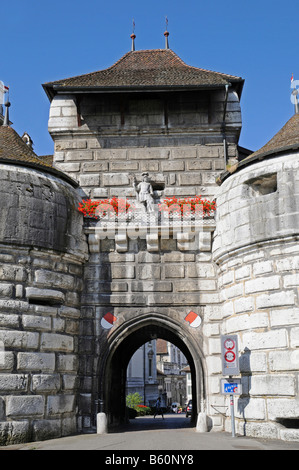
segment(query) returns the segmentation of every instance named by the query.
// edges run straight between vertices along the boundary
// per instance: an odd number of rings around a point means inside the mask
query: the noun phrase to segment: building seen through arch
[[[154,339],[149,342],[141,346],[133,355],[128,365],[127,376],[126,394],[138,392],[142,398],[143,405],[154,407],[158,396],[160,396],[163,406],[170,409],[172,403],[179,403],[183,409],[188,401],[193,397],[189,388],[189,396],[187,387],[191,385],[187,381],[187,375],[184,370],[188,364],[186,358],[176,346],[162,339]]]

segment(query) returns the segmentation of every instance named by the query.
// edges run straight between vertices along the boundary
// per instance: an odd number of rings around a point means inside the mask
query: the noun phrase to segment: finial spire
[[[167,16],[165,17],[166,23],[166,31],[164,32],[165,40],[165,49],[169,49],[169,44],[168,39],[169,33],[167,29],[168,27],[168,20]]]
[[[133,29],[132,27],[132,32],[131,36],[130,36],[132,40],[131,51],[135,51],[135,37],[136,39],[135,30],[135,22],[133,17],[133,24],[132,22]]]
[[[9,101],[8,100],[5,104],[6,109],[5,111],[5,115],[4,119],[3,126],[9,126],[9,109],[10,105],[11,105]]]
[[[293,73],[292,75],[291,80],[291,88],[293,88],[291,100],[294,105],[295,109],[295,114],[299,114],[298,93],[299,95],[298,89],[296,89],[296,84],[293,77]],[[298,84],[298,81],[297,82]]]

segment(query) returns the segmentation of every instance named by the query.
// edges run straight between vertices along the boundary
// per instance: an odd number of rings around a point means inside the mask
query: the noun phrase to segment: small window
[[[253,178],[245,182],[245,197],[257,197],[273,193],[277,191],[277,173],[262,175],[256,178]]]

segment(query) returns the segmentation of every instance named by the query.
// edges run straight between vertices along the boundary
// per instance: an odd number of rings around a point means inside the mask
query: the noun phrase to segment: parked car
[[[186,417],[187,417],[191,416],[192,412],[192,400],[189,400],[189,401],[186,407]]]

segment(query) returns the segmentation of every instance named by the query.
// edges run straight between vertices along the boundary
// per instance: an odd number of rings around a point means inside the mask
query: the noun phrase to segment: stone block
[[[264,261],[262,261],[258,262],[253,265],[253,272],[254,276],[266,273],[273,272],[273,262],[268,260]]]
[[[191,185],[195,185],[197,186],[201,184],[202,178],[200,173],[196,172],[192,172],[188,173],[186,172],[182,174],[179,174],[179,177],[180,185],[186,186],[185,185],[189,186]]]
[[[299,287],[299,274],[288,274],[290,275],[285,275],[283,279],[284,287]]]
[[[129,149],[128,152],[128,160],[139,160],[141,161],[147,159],[155,161],[155,160],[160,159],[168,159],[169,157],[170,151],[164,148],[156,147],[158,148],[143,148]]]
[[[256,332],[248,332],[243,334],[243,341],[242,348],[245,349],[246,347],[251,350],[270,349],[274,349],[287,347],[288,341],[287,333],[285,329],[271,330],[273,331],[263,332],[258,333]]]
[[[70,372],[77,371],[78,365],[78,359],[76,355],[69,354],[67,355],[62,354],[64,355],[58,355],[57,364],[57,370],[60,372]]]
[[[239,283],[237,284],[231,285],[231,286],[226,288],[223,292],[223,294],[227,299],[243,296],[243,283]]]
[[[34,299],[47,301],[52,302],[56,302],[60,303],[65,301],[65,295],[61,292],[60,291],[47,289],[31,287],[27,287],[26,290],[26,297],[29,299],[34,300]]]
[[[18,444],[21,442],[27,442],[31,439],[30,433],[30,429],[29,420],[20,420],[18,421],[8,421],[0,422],[0,445],[6,446],[7,445]]]
[[[299,324],[299,309],[297,308],[282,309],[272,310],[271,309],[270,316],[270,322],[271,326],[279,326],[294,325]]]
[[[293,291],[281,291],[277,293],[265,294],[257,296],[256,301],[256,307],[259,309],[273,307],[283,306],[290,305],[294,305],[295,300],[294,293]]]
[[[98,172],[108,171],[108,162],[100,161],[94,161],[92,162],[88,162],[82,163],[82,170],[84,173],[87,172],[95,172],[100,173]]]
[[[59,310],[59,313],[61,317],[73,318],[76,319],[80,317],[80,309],[79,309],[72,307],[65,306],[61,306]]]
[[[74,410],[75,396],[73,395],[56,395],[54,396],[50,396],[48,397],[47,408],[47,412],[49,416],[66,413],[70,413]]]
[[[12,370],[14,367],[14,353],[11,351],[4,351],[1,342],[0,343],[1,348],[0,351],[0,370],[3,371],[12,371]],[[1,420],[1,416],[0,418]]]
[[[299,415],[299,399],[281,398],[267,398],[268,419],[274,421],[278,418],[297,418]]]
[[[61,334],[51,333],[42,333],[41,338],[41,350],[44,351],[46,350],[53,351],[72,352],[74,348],[74,342],[73,337]]]
[[[172,284],[171,282],[161,281],[133,281],[131,284],[131,288],[133,292],[147,292],[145,291],[154,292],[171,292],[172,290]]]
[[[74,172],[79,172],[80,170],[80,163],[76,162],[63,163],[55,162],[55,168],[57,168],[57,169],[67,173]]]
[[[262,372],[266,372],[268,367],[267,360],[267,354],[263,352],[254,352],[248,351],[244,353],[239,357],[240,369],[240,371],[244,373]]]
[[[110,160],[108,161],[117,160],[126,160],[127,153],[126,149],[100,149],[102,150],[97,150],[95,153],[95,160]]]
[[[78,161],[93,160],[93,151],[89,150],[73,150],[71,151],[67,151],[66,154],[65,160],[68,161]]]
[[[269,363],[271,371],[292,371],[290,370],[299,371],[299,350],[292,350],[294,351],[288,350],[290,351],[273,351],[269,353]]]
[[[81,174],[79,178],[80,184],[83,187],[95,186],[99,186],[100,184],[100,178],[99,174]]]
[[[236,280],[240,280],[251,277],[251,267],[249,266],[242,266],[242,267],[235,270],[235,278]]]
[[[169,171],[173,172],[178,171],[184,171],[185,167],[185,165],[184,161],[176,161],[170,160],[172,161],[161,162],[161,167],[162,171]]]
[[[19,326],[19,316],[15,314],[0,314],[0,327],[5,328],[18,328]]]
[[[21,370],[28,371],[55,371],[55,353],[41,353],[23,352],[19,352],[17,358],[17,368],[20,372]]]
[[[12,395],[7,397],[6,402],[6,408],[8,417],[42,416],[44,414],[45,398],[42,396],[37,395],[31,396],[26,396],[24,395],[20,396],[16,395]]]
[[[145,264],[146,265],[142,265],[138,266],[138,278],[136,279],[147,280],[151,280],[160,279],[161,274],[160,271],[161,269],[159,265],[155,265]]]
[[[129,177],[125,174],[119,173],[107,173],[103,175],[103,185],[106,186],[128,186],[130,183]]]
[[[4,345],[4,347],[10,349],[10,348],[31,349],[37,349],[39,344],[39,333],[33,332],[22,331],[12,330],[2,330],[0,333],[0,340]]]
[[[299,327],[296,327],[291,329],[290,338],[290,344],[292,348],[296,348],[299,347]]]
[[[265,313],[249,314],[243,314],[239,313],[238,315],[228,319],[226,322],[226,330],[228,334],[238,331],[243,331],[255,329],[268,327],[268,315]]]
[[[109,170],[112,171],[123,171],[127,172],[130,171],[134,171],[138,170],[138,162],[134,161],[132,162],[128,161],[116,162],[111,161],[113,162],[109,162]]]
[[[287,375],[269,375],[257,376],[253,375],[251,379],[251,383],[250,392],[251,395],[282,396],[294,396],[296,392],[296,385],[295,376]]]
[[[276,275],[277,276],[273,275],[274,276],[264,277],[260,277],[256,279],[250,280],[245,282],[245,294],[250,294],[265,291],[279,289],[280,285],[280,276]]]
[[[199,263],[195,264],[189,264],[187,267],[187,276],[192,278],[197,277],[201,278],[202,277],[206,277],[210,278],[211,277],[215,277],[215,269],[212,263]]]
[[[46,331],[51,329],[51,317],[45,317],[33,315],[23,315],[22,318],[22,322],[24,329],[31,329],[39,331]]]
[[[242,398],[239,398],[235,416],[236,418],[252,420],[266,420],[266,404],[264,399],[258,398],[250,398],[250,400],[246,397]]]
[[[60,388],[60,375],[58,374],[36,374],[32,376],[32,378],[31,387],[33,392],[49,392],[58,391]]]
[[[0,283],[0,296],[3,297],[12,297],[13,288],[13,284],[4,283]]]
[[[119,278],[126,279],[133,279],[135,276],[135,270],[134,266],[130,265],[119,265],[115,264],[114,266],[112,263],[111,268],[112,279],[121,279]]]
[[[10,374],[6,373],[4,374],[0,374],[0,393],[15,392],[26,392],[28,389],[28,375],[22,374]]]
[[[52,419],[50,420],[35,420],[33,424],[33,440],[36,441],[42,441],[50,439],[53,439],[61,437],[61,420],[59,419]]]
[[[0,266],[0,280],[25,281],[27,277],[26,269],[24,267],[4,264],[3,266]]]
[[[92,197],[95,198],[107,198],[108,196],[108,189],[104,188],[94,188],[92,193]]]
[[[165,265],[163,269],[164,271],[165,278],[183,278],[185,274],[185,270],[184,266],[180,265]]]
[[[187,159],[196,158],[196,147],[193,147],[190,146],[190,147],[181,148],[183,147],[178,148],[175,148],[171,149],[171,154],[172,158],[176,159],[180,159],[184,160]]]

